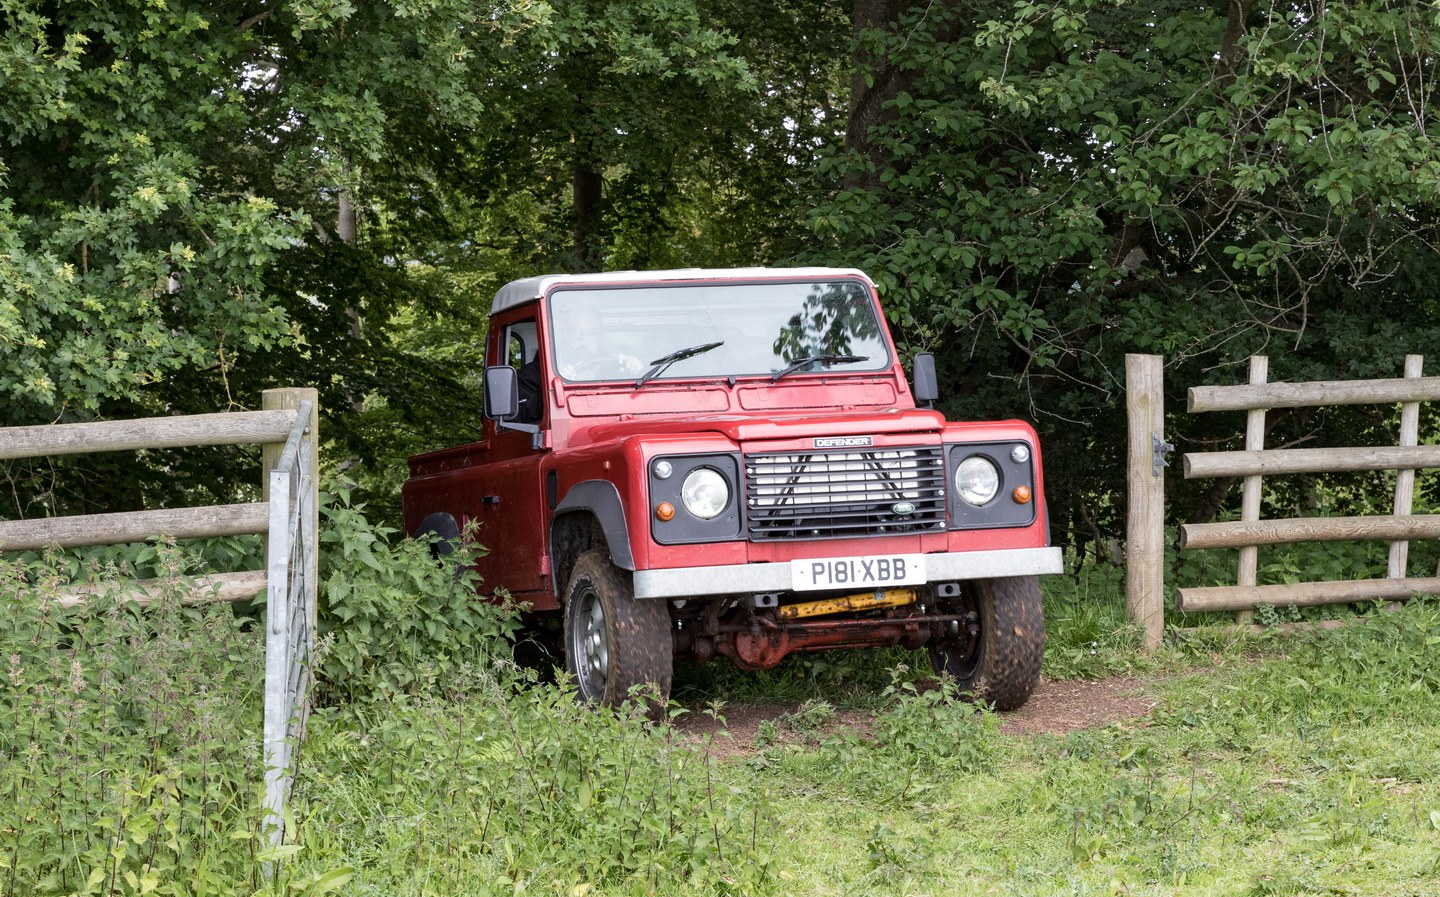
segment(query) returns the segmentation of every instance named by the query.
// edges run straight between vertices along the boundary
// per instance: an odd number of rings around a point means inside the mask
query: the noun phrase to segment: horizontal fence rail
[[[64,548],[133,543],[164,536],[179,539],[238,535],[265,534],[269,527],[268,505],[264,503],[243,504],[74,516],[0,522],[0,549],[8,551],[38,550],[53,546]]]
[[[252,600],[267,590],[267,571],[243,571],[232,573],[212,574],[190,577],[186,581],[189,591],[181,600],[181,604],[197,604],[213,602],[235,602]],[[166,578],[135,580],[126,584],[125,600],[144,606],[155,600],[154,596],[168,593],[174,590],[178,580]],[[58,589],[58,601],[62,607],[75,607],[94,597],[111,594],[117,589],[115,584],[85,584]]]
[[[0,460],[109,451],[284,442],[293,427],[298,413],[294,409],[230,412],[131,420],[62,424],[6,428],[0,446]]]
[[[1296,518],[1248,522],[1239,521],[1202,524],[1184,524],[1179,529],[1179,548],[1184,549],[1206,549],[1269,545],[1297,542],[1319,542],[1365,540],[1440,539],[1440,515],[1377,516]]]
[[[1390,404],[1440,400],[1440,376],[1401,379],[1340,381],[1319,381],[1304,383],[1253,383],[1248,385],[1192,387],[1187,392],[1187,411],[1191,413],[1220,411],[1312,407],[1331,405]]]
[[[274,389],[263,393],[264,410],[0,429],[0,460],[112,451],[251,444],[263,445],[266,501],[194,508],[163,509],[0,522],[0,551],[21,551],[131,543],[156,538],[194,538],[254,534],[267,535],[267,569],[184,578],[188,591],[181,603],[266,599],[266,672],[263,744],[265,841],[274,848],[283,842],[286,806],[307,716],[317,604],[318,480],[318,414],[315,389]],[[142,606],[173,590],[181,579],[169,578],[114,583],[72,585],[58,590],[59,605],[71,608],[99,595],[114,595]]]
[[[1415,469],[1440,467],[1440,446],[1416,446],[1412,447],[1386,447],[1287,449],[1199,453],[1187,453],[1183,458],[1185,478],[1201,478],[1274,474],[1322,473]]]
[[[1245,501],[1241,521],[1183,525],[1180,530],[1181,549],[1240,548],[1241,559],[1238,585],[1176,589],[1176,606],[1179,611],[1247,611],[1261,605],[1302,607],[1372,600],[1403,601],[1418,593],[1440,593],[1440,577],[1409,577],[1405,574],[1409,540],[1440,538],[1440,515],[1412,515],[1415,470],[1440,467],[1440,446],[1418,445],[1418,403],[1440,399],[1440,377],[1421,377],[1423,357],[1406,356],[1404,379],[1300,383],[1264,383],[1269,365],[1263,357],[1252,358],[1250,385],[1195,387],[1188,392],[1188,411],[1248,411],[1246,451],[1188,453],[1183,457],[1186,478],[1244,477]],[[1258,520],[1261,476],[1265,475],[1352,472],[1397,470],[1392,515]],[[1397,446],[1265,450],[1262,445],[1264,416],[1266,409],[1337,405],[1387,404],[1402,403]],[[1261,545],[1379,539],[1391,543],[1387,575],[1385,579],[1264,585],[1255,584],[1255,550]]]
[[[1365,580],[1342,582],[1317,582],[1253,586],[1242,589],[1226,586],[1177,589],[1177,609],[1184,612],[1249,610],[1259,605],[1305,607],[1376,600],[1403,601],[1417,593],[1432,594],[1440,593],[1440,577],[1418,577],[1414,578]]]

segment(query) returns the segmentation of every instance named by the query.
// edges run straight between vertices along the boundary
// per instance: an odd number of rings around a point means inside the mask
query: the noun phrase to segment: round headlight
[[[956,470],[954,480],[956,489],[962,498],[971,505],[980,506],[990,502],[998,493],[1000,486],[1000,477],[998,469],[989,459],[977,455],[969,457],[960,463]]]
[[[703,467],[694,470],[687,475],[682,485],[681,492],[682,501],[689,512],[699,518],[709,520],[721,514],[728,504],[730,496],[729,486],[724,477],[714,469]]]

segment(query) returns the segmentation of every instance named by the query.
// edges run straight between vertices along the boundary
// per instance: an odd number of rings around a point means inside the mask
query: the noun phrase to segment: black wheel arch
[[[455,517],[447,512],[434,512],[424,517],[409,536],[418,540],[429,537],[436,539],[431,546],[432,555],[438,560],[454,553],[461,541],[461,528]]]
[[[635,568],[624,508],[618,489],[613,483],[602,480],[588,480],[573,486],[556,507],[550,528],[550,551],[553,581],[558,595],[564,589],[576,559],[587,550],[603,548],[609,551],[612,562],[619,568],[633,572]]]

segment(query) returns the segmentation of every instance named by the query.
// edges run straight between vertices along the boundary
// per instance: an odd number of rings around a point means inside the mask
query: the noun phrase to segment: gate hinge
[[[1152,432],[1152,475],[1159,478],[1162,469],[1170,466],[1166,456],[1175,450],[1175,446],[1164,441],[1163,436],[1157,432]]]

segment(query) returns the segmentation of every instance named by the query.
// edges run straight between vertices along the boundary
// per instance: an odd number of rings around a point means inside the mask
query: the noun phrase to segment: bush
[[[0,894],[108,894],[169,893],[252,894],[260,882],[259,844],[263,670],[263,632],[226,606],[181,607],[190,560],[173,548],[157,544],[158,564],[172,578],[147,609],[120,600],[122,586],[110,568],[105,594],[73,610],[62,607],[57,593],[69,563],[59,558],[0,561],[0,724]]]
[[[323,634],[319,670],[321,696],[331,701],[381,699],[446,689],[464,665],[493,666],[500,658],[508,658],[519,618],[513,607],[488,604],[477,597],[478,576],[468,567],[480,549],[468,541],[439,564],[429,543],[407,539],[392,543],[396,529],[369,522],[362,506],[352,506],[344,486],[322,497],[322,529],[320,630]]]

